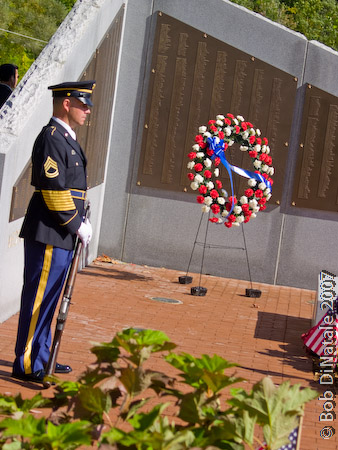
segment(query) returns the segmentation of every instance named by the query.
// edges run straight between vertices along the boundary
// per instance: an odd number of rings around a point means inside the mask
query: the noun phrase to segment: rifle
[[[81,240],[77,237],[75,242],[74,251],[70,267],[68,272],[63,294],[63,297],[60,305],[53,341],[49,358],[45,371],[45,375],[43,382],[43,386],[48,389],[51,386],[52,382],[48,380],[44,380],[47,376],[52,376],[55,370],[57,357],[63,332],[67,318],[76,277],[81,253],[83,246]],[[85,220],[89,214],[90,205],[88,201],[85,210]]]

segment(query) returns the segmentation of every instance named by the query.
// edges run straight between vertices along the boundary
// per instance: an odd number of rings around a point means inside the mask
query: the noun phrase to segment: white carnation
[[[223,125],[223,121],[221,120],[216,120],[216,125],[221,126]]]
[[[247,140],[249,136],[249,132],[247,130],[243,132],[242,131],[242,136],[244,140]]]
[[[205,205],[209,206],[213,203],[213,199],[209,196],[207,196],[206,198],[205,196],[204,203]]]
[[[266,196],[271,193],[271,189],[270,188],[266,188],[264,191],[264,195]]]
[[[216,118],[216,120],[224,120],[225,116],[224,118],[224,115],[217,115]]]
[[[270,200],[270,199],[272,195],[271,194],[267,194],[269,195],[266,195],[266,199],[267,201]]]
[[[250,217],[251,218],[255,218],[258,216],[254,213],[252,213]]]
[[[190,185],[191,189],[193,190],[197,190],[199,187],[199,183],[196,183],[194,180]]]
[[[243,116],[239,115],[237,115],[237,119],[243,122],[244,120]]]
[[[269,168],[269,173],[271,176],[274,175],[274,168],[272,167]]]
[[[225,203],[225,199],[223,197],[219,197],[218,196],[217,201],[220,205],[224,205]]]
[[[239,125],[239,121],[235,118],[234,117],[233,121],[235,125]]]
[[[229,137],[232,133],[232,131],[230,127],[228,125],[224,130],[225,135]]]
[[[222,219],[220,218],[219,217],[217,223],[223,223]]]
[[[267,151],[267,146],[265,145],[263,145],[261,151],[263,152],[261,153],[266,153]]]
[[[206,132],[207,128],[206,126],[200,126],[199,129],[199,133],[202,134]]]
[[[254,213],[258,212],[260,209],[260,207],[258,206],[254,207],[252,209]]]
[[[239,215],[241,216],[237,216],[235,222],[236,224],[236,222],[240,224],[241,223],[243,223],[245,219],[243,215]]]
[[[270,152],[270,147],[268,146],[266,146],[266,153],[269,154]]]
[[[257,152],[260,152],[261,150],[261,145],[258,144],[254,146],[254,150]]]
[[[209,137],[211,137],[211,133],[210,132],[206,132],[202,135],[208,138]]]
[[[228,211],[224,210],[221,214],[222,217],[224,217],[228,216],[229,212],[228,214]]]
[[[250,135],[255,135],[255,130],[252,128],[251,127],[249,131]]]
[[[197,150],[198,152],[200,148],[199,144],[194,144],[192,147],[193,150],[197,152]]]
[[[208,158],[207,157],[204,161],[204,163],[205,167],[210,168],[212,165],[212,161]]]
[[[242,196],[240,199],[240,203],[243,204],[249,203],[248,202],[248,198],[246,196]]]
[[[232,226],[236,226],[239,227],[240,225],[240,223],[235,221],[235,222],[232,223]]]
[[[219,168],[216,168],[214,171],[214,173],[215,177],[219,177]]]
[[[256,135],[259,136],[261,135],[261,133],[260,129],[256,129]]]
[[[259,169],[262,165],[262,161],[258,160],[255,160],[253,164],[256,169]]]
[[[202,183],[204,180],[204,179],[200,174],[196,174],[194,180],[194,181],[198,183]]]
[[[202,212],[207,213],[210,211],[210,207],[205,205],[203,205],[202,208]]]
[[[252,187],[256,186],[257,182],[254,178],[250,178],[248,181],[248,185],[251,187]]]
[[[195,164],[195,162],[194,161],[190,161],[189,163],[188,161],[187,168],[189,169],[193,169],[193,168]]]
[[[260,182],[262,183],[259,183],[258,188],[263,191],[266,189],[266,184],[264,182]]]
[[[249,202],[249,207],[253,209],[253,208],[257,207],[258,203],[256,199],[251,199]]]
[[[229,146],[232,146],[234,143],[233,139],[232,141],[231,139],[228,143]]]
[[[208,190],[210,190],[214,189],[214,183],[212,181],[208,181],[210,182],[207,182],[206,186]]]
[[[240,148],[241,152],[242,150],[243,152],[248,150],[248,147],[246,146],[242,146],[241,144]]]
[[[197,152],[196,155],[197,158],[203,158],[205,156],[204,152]]]
[[[265,164],[262,164],[261,166],[261,170],[264,172],[268,172],[269,168],[270,167]]]
[[[241,213],[242,211],[242,210],[241,206],[237,205],[235,206],[234,206],[233,210],[236,215]]]

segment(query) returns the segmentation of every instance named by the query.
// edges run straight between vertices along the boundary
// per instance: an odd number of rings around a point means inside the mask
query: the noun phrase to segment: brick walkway
[[[78,274],[69,315],[58,358],[59,362],[72,364],[73,372],[66,378],[74,380],[94,358],[89,351],[92,342],[110,341],[115,333],[127,327],[136,327],[163,330],[178,347],[177,351],[185,351],[198,356],[204,352],[211,355],[215,353],[229,360],[240,364],[236,374],[248,380],[248,388],[264,376],[270,375],[276,384],[286,380],[323,391],[318,382],[313,381],[310,361],[305,357],[300,337],[310,326],[315,296],[314,291],[254,283],[253,287],[262,291],[262,296],[258,299],[245,297],[245,289],[251,286],[245,281],[203,275],[201,285],[209,289],[205,298],[190,295],[190,287],[199,285],[199,275],[194,276],[192,285],[180,285],[177,278],[184,273],[162,268],[154,268],[121,263],[117,261],[105,262],[97,260]],[[10,378],[18,314],[0,325],[0,392],[14,395],[20,391],[24,397],[29,397],[44,389],[36,385],[22,382]],[[315,400],[306,406],[300,450],[334,450],[338,448],[337,435],[329,440],[322,439],[319,434],[324,425],[336,424],[319,422],[319,416],[323,409],[323,401]],[[153,300],[152,297],[161,297],[179,300],[178,304],[165,303]]]

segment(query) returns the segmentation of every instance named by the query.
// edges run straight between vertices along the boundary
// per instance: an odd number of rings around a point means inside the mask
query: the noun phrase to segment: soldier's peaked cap
[[[48,87],[52,92],[53,97],[74,97],[81,101],[81,102],[90,106],[94,106],[91,100],[91,95],[95,86],[95,80],[89,80],[91,81],[66,82]]]

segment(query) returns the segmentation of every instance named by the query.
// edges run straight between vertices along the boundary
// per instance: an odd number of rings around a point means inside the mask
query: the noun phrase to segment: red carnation
[[[244,211],[244,216],[247,217],[251,217],[252,213],[252,211],[250,210],[246,211]]]
[[[204,203],[204,197],[202,196],[197,196],[197,202],[201,204]]]
[[[256,138],[254,137],[256,136],[250,136],[249,139],[250,144],[253,144],[254,143]]]
[[[250,216],[246,216],[244,220],[244,223],[248,223],[250,219]]]
[[[253,124],[251,122],[247,122],[248,127],[253,128]]]
[[[227,116],[233,119],[234,119],[234,115],[230,113],[228,113]]]
[[[256,141],[256,142],[259,146],[260,144],[261,146],[262,140],[261,138],[257,138]]]
[[[263,154],[260,154],[259,159],[261,161],[265,161],[267,156],[265,153],[261,153]]]
[[[231,120],[227,118],[223,121],[228,125],[231,125]]]
[[[200,190],[198,191],[202,194],[206,194],[207,192],[207,187],[205,185],[201,185],[198,190]]]
[[[216,189],[212,189],[210,192],[210,196],[214,199],[217,199],[215,198],[219,197],[219,195]]]
[[[196,165],[195,163],[194,170],[197,172],[199,172],[203,170],[203,165],[201,163],[197,163]]]
[[[245,190],[245,196],[250,197],[253,195],[254,191],[250,188],[249,188]]]
[[[230,222],[235,222],[236,218],[235,215],[231,214],[227,217]]]
[[[263,139],[264,144],[267,145],[268,145],[268,140],[265,136]]]
[[[263,205],[261,206],[260,207],[261,212],[262,211],[266,209],[266,207],[267,206]]]
[[[246,203],[242,205],[241,206],[244,213],[248,211],[249,211],[249,207],[248,203]]]
[[[255,192],[255,197],[258,198],[262,198],[263,196],[263,191],[259,189],[258,188]]]
[[[214,161],[214,163],[216,167],[220,165],[221,161],[219,157],[216,157]]]
[[[246,122],[242,122],[241,126],[244,131],[246,131],[247,130],[247,126]]]
[[[205,170],[204,175],[205,178],[209,179],[213,176],[212,175],[211,171],[207,170]]]
[[[232,226],[232,222],[225,222],[224,224],[227,228],[231,228]]]
[[[266,179],[268,179],[268,175],[265,173],[263,173],[262,176]]]
[[[220,180],[216,180],[215,182],[218,188],[218,189],[222,189],[222,182]]]
[[[217,127],[213,125],[212,126],[211,124],[210,129],[212,132],[216,132],[217,131]]]
[[[194,180],[194,174],[190,173],[187,174],[189,180],[191,181]]]
[[[231,204],[233,199],[234,200],[234,204],[238,203],[237,202],[237,200],[236,196],[230,196],[228,199]]]
[[[199,144],[203,142],[203,136],[201,135],[196,135],[195,138],[195,142]]]
[[[220,131],[218,136],[219,136],[220,139],[224,139],[224,132],[222,131]]]
[[[273,184],[273,179],[269,178],[267,180],[269,181],[272,186]]]
[[[206,152],[208,156],[212,156],[214,153],[215,152],[211,149],[209,147],[208,150]]]
[[[216,121],[214,120],[209,120],[208,123],[210,125],[214,124]]]
[[[266,204],[266,198],[264,197],[263,198],[259,198],[261,199],[258,201],[259,206],[260,204],[261,206]]]
[[[219,220],[215,217],[213,217],[208,220],[213,223],[217,223],[218,221]]]
[[[214,214],[218,214],[220,211],[220,206],[217,204],[212,204],[210,208],[211,208],[211,209]]]
[[[205,149],[207,147],[207,143],[203,142],[200,142],[199,145],[201,149]]]
[[[237,124],[235,127],[235,133],[238,134],[240,133],[240,128]]]
[[[256,158],[257,156],[257,152],[253,150],[252,150],[248,152],[249,156],[253,158]]]
[[[196,152],[191,152],[188,154],[188,158],[192,160],[196,158]]]
[[[228,143],[226,141],[224,144],[224,151],[226,151],[228,147]]]

